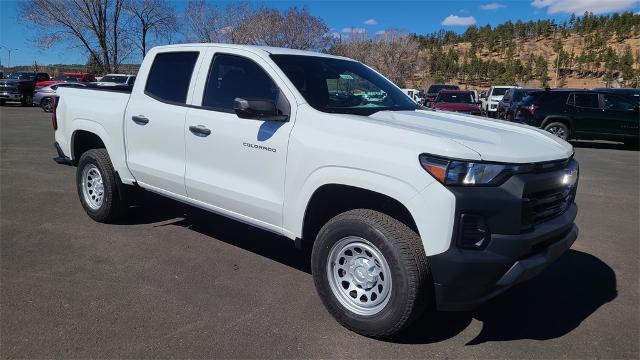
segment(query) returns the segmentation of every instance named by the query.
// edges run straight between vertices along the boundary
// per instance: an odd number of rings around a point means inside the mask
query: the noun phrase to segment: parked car
[[[632,146],[638,146],[640,116],[638,103],[625,96],[609,92],[569,89],[557,89],[536,92],[532,93],[523,100],[515,117],[515,121],[541,128],[565,140],[572,139],[609,140],[624,142]]]
[[[41,81],[48,80],[50,76],[46,73],[38,73],[31,71],[18,71],[11,74],[4,79],[0,80],[0,105],[4,105],[6,101],[14,101],[21,102],[22,106],[32,106],[33,100],[33,93],[36,82]]]
[[[103,77],[95,84],[98,86],[120,86],[125,85],[132,86],[136,79],[136,75],[116,74],[108,74]]]
[[[225,44],[192,44],[155,47],[144,57],[138,80],[129,92],[95,87],[58,89],[59,100],[52,116],[58,163],[76,165],[76,182],[80,201],[88,216],[99,222],[112,222],[125,214],[131,194],[143,188],[275,233],[311,250],[311,270],[318,293],[328,311],[347,328],[370,337],[388,337],[406,328],[430,303],[442,310],[466,310],[539,273],[567,250],[577,238],[575,195],[578,181],[578,168],[571,145],[538,129],[465,116],[443,112],[424,111],[389,80],[357,61],[325,54],[297,50]],[[384,99],[374,103],[359,96],[362,91],[386,93]]]
[[[515,115],[517,109],[523,98],[527,96],[531,92],[544,90],[543,89],[531,88],[512,88],[507,90],[505,94],[498,104],[496,116],[498,119],[502,119],[512,121]]]
[[[639,103],[640,103],[640,89],[634,88],[597,88],[592,90],[602,92],[604,92],[622,95],[631,98]]]
[[[437,110],[442,110],[462,113],[480,116],[480,110],[478,102],[474,100],[474,94],[472,91],[454,90],[441,90],[435,100],[431,103],[431,107]]]
[[[85,83],[96,82],[96,79],[94,75],[89,73],[79,73],[67,72],[47,81],[41,81],[36,84],[36,88],[40,87],[44,87],[56,84],[65,82],[78,83]]]
[[[457,85],[443,84],[434,84],[429,87],[425,96],[425,100],[424,101],[426,106],[430,106],[430,103],[434,101],[440,91],[445,89],[450,90],[460,90],[459,86]]]
[[[482,115],[490,117],[496,117],[498,105],[507,91],[512,88],[515,88],[515,86],[492,86],[488,92],[481,92],[480,97]]]
[[[66,82],[64,83],[59,83],[37,88],[34,93],[33,100],[33,104],[39,106],[46,112],[51,112],[52,110],[53,100],[56,95],[57,88],[73,87],[77,88],[86,86],[86,84],[80,83],[76,83]]]
[[[401,89],[408,97],[416,103],[422,105],[424,102],[424,97],[423,99],[422,94],[419,90],[415,89],[403,89],[405,88]]]

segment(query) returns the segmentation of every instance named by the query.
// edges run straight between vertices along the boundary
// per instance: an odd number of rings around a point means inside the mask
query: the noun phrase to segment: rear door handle
[[[201,137],[205,137],[210,135],[211,134],[211,130],[202,125],[199,125],[195,126],[189,126],[189,130],[195,135]]]
[[[143,115],[138,115],[136,116],[132,116],[132,120],[137,124],[142,125],[146,125],[148,122],[149,124],[149,119],[147,118]]]

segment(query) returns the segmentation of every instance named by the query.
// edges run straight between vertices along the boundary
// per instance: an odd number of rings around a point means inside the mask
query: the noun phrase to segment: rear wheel
[[[45,98],[43,98],[40,103],[41,108],[46,112],[52,112],[53,106],[53,99],[49,97]]]
[[[87,214],[96,221],[106,223],[115,221],[123,215],[126,209],[125,203],[119,196],[116,175],[106,149],[93,149],[84,153],[81,157],[79,161],[76,174],[77,188],[81,203]]]
[[[570,136],[570,131],[569,127],[565,124],[560,122],[554,122],[547,124],[543,129],[558,137],[564,140],[568,140]]]
[[[326,308],[338,322],[349,329],[363,335],[377,338],[390,336],[402,330],[418,317],[427,306],[432,295],[432,288],[426,259],[420,238],[416,233],[401,222],[385,214],[376,211],[364,209],[356,209],[338,215],[325,224],[319,233],[313,247],[312,258],[312,270],[316,288]]]

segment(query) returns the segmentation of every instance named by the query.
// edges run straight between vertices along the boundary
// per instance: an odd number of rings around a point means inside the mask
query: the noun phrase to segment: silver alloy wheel
[[[44,98],[43,100],[42,98],[41,105],[42,109],[46,112],[51,112],[52,110],[52,102],[53,102],[51,98]]]
[[[560,139],[566,140],[567,138],[567,134],[564,128],[563,128],[559,126],[552,126],[548,128],[547,127],[547,131],[556,136],[562,138]]]
[[[103,202],[104,196],[104,186],[102,176],[97,167],[93,164],[88,164],[83,168],[82,175],[82,189],[84,200],[91,209],[96,210],[100,208]]]
[[[348,310],[359,315],[370,316],[374,315],[381,311],[389,301],[392,284],[392,280],[389,266],[379,249],[361,237],[350,236],[341,239],[333,245],[327,260],[327,276],[330,287],[335,298]]]

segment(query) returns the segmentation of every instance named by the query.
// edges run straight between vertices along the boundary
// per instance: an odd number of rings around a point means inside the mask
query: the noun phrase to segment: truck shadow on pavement
[[[615,272],[608,265],[590,254],[574,250],[569,250],[539,276],[513,288],[471,312],[427,314],[394,340],[401,343],[432,343],[442,341],[455,336],[467,328],[473,318],[482,322],[482,331],[466,344],[476,345],[488,342],[519,340],[523,339],[546,340],[560,337],[572,331],[600,307],[616,298],[617,292]]]
[[[466,329],[474,319],[483,322],[482,329],[467,345],[476,345],[488,342],[518,340],[522,339],[545,340],[562,337],[576,328],[601,306],[617,297],[616,276],[612,268],[594,256],[577,250],[570,250],[537,277],[513,288],[471,312],[444,312],[428,311],[409,328],[388,341],[407,344],[426,344],[439,342],[455,337]],[[309,254],[296,249],[292,240],[156,195],[147,192],[145,196],[146,207],[137,209],[133,208],[127,224],[158,223],[153,226],[180,226],[267,258],[311,275]]]

